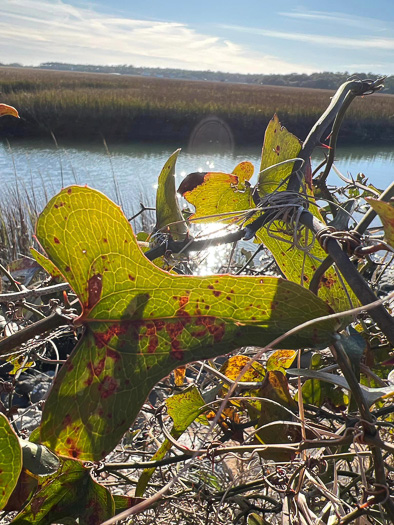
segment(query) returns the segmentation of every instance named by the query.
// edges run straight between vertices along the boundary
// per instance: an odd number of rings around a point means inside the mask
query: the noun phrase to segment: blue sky
[[[129,64],[137,66],[168,67],[250,73],[280,73],[324,71],[362,71],[394,75],[394,0],[332,0],[328,2],[305,1],[225,0],[195,0],[191,2],[174,0],[92,0],[88,2],[80,0],[0,0],[0,63],[20,62],[25,65],[37,65],[42,62],[51,61],[104,65]]]

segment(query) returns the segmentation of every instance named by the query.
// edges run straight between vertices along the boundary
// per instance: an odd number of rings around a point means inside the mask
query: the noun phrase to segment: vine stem
[[[333,238],[327,238],[326,250],[336,264],[339,270],[350,287],[356,296],[363,305],[367,305],[377,300],[377,298],[364,279],[359,273],[351,261],[338,242]],[[370,314],[373,319],[380,328],[391,344],[394,345],[394,322],[391,316],[381,303],[379,306],[372,310]],[[326,228],[326,225],[322,223],[308,211],[304,211],[300,217],[300,222],[309,228],[315,234]]]
[[[61,326],[68,325],[72,322],[73,318],[67,316],[62,313],[60,308],[56,308],[48,317],[44,318],[9,336],[0,340],[0,356],[7,354],[7,353],[36,336],[37,336]]]
[[[377,485],[384,488],[385,490],[382,496],[389,494],[389,489],[387,485],[385,470],[381,450],[378,444],[374,444],[373,439],[378,436],[378,430],[374,424],[374,420],[359,384],[352,368],[349,358],[340,342],[337,341],[330,346],[331,351],[351,389],[352,395],[356,403],[362,419],[360,423],[364,426],[364,431],[367,437],[371,436],[372,440],[369,444],[374,460],[374,466],[376,481]],[[389,497],[383,498],[379,501],[385,500],[382,503],[390,517],[394,524],[394,501]],[[375,496],[375,503],[379,503],[378,496]],[[350,522],[345,520],[343,523]]]

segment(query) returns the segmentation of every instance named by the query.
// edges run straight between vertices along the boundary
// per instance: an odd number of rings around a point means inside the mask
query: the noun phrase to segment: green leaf
[[[275,165],[284,161],[297,157],[301,149],[301,143],[299,139],[288,131],[285,127],[282,127],[277,115],[275,114],[268,124],[265,134],[262,152],[258,185],[258,190],[261,197],[278,190],[278,186],[281,191],[286,190],[287,184],[282,184],[291,173],[293,168],[294,163],[290,162],[276,167]]]
[[[315,370],[293,369],[287,371],[288,374],[303,377],[307,377],[313,379],[317,379],[328,382],[350,391],[351,390],[345,378],[344,377]],[[394,385],[388,386],[386,387],[372,388],[359,384],[368,405],[370,406],[374,404],[378,399],[390,397],[394,395]]]
[[[0,414],[0,485],[1,489],[0,494],[0,509],[3,509],[16,486],[22,469],[22,453],[18,438],[9,423],[8,419],[2,414]]]
[[[178,192],[191,204],[196,208],[195,212],[189,219],[194,221],[203,222],[213,222],[220,221],[226,223],[238,222],[244,216],[244,212],[254,207],[250,185],[244,183],[253,175],[253,165],[248,162],[242,162],[234,169],[233,174],[229,174],[220,172],[198,173],[192,173],[187,176],[178,188]],[[231,212],[240,211],[239,215]]]
[[[59,454],[84,460],[99,460],[112,450],[132,423],[153,386],[174,369],[191,361],[214,357],[245,345],[264,346],[283,333],[305,321],[331,313],[331,308],[309,291],[280,278],[219,275],[211,277],[195,277],[172,275],[158,268],[145,258],[138,246],[130,225],[120,208],[99,192],[85,187],[74,186],[64,189],[48,203],[37,223],[37,237],[51,260],[60,270],[81,301],[83,312],[75,324],[84,326],[85,330],[77,346],[57,376],[44,407],[41,429],[41,442]],[[338,321],[328,320],[294,335],[286,340],[289,349],[330,343]]]
[[[49,259],[39,252],[33,248],[29,248],[32,255],[37,262],[51,277],[59,282],[65,281],[64,280],[63,276],[59,270]]]
[[[45,446],[21,439],[20,444],[22,449],[23,459],[23,467],[28,469],[32,473],[36,475],[47,475],[56,472],[60,465],[59,458]]]
[[[201,415],[201,408],[205,406],[205,402],[196,386],[191,386],[180,393],[170,397],[166,401],[168,413],[173,420],[174,424],[170,435],[177,440],[191,424],[197,418]],[[136,496],[142,496],[151,477],[156,469],[156,467],[144,469],[140,477],[136,489]],[[157,461],[164,458],[167,453],[172,447],[172,442],[166,438],[160,447],[151,459],[153,461]]]
[[[145,499],[143,498],[134,497],[119,495],[113,495],[113,497],[115,505],[115,515],[118,514],[123,511],[130,508],[143,501]]]
[[[198,390],[195,386],[191,386],[180,393],[172,396],[166,400],[167,410],[174,423],[174,430],[179,433],[183,433],[195,419],[201,415],[201,408],[205,405],[205,401]]]
[[[84,468],[78,461],[64,460],[59,470],[53,475],[45,479],[39,489],[29,503],[15,518],[12,523],[18,525],[32,524],[39,525],[49,525],[61,521],[79,518],[81,523],[100,523],[113,516],[115,509],[114,500],[107,489],[93,480],[88,469]]]
[[[387,202],[369,197],[365,199],[371,206],[379,216],[382,222],[385,234],[385,238],[387,242],[390,246],[394,248],[394,198],[389,202]]]
[[[264,518],[264,517],[259,515],[256,513],[250,513],[248,516],[247,521],[247,525],[267,525],[268,523]]]
[[[165,231],[164,227],[168,225],[169,230],[174,239],[181,240],[187,233],[187,227],[180,209],[176,193],[175,180],[175,165],[180,149],[177,149],[170,157],[163,168],[158,179],[158,187],[156,197],[156,223],[155,230]]]

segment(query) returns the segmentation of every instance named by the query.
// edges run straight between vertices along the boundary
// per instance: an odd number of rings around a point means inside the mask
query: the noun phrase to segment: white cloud
[[[288,62],[277,57],[254,51],[231,41],[210,35],[198,33],[190,27],[182,23],[139,20],[106,16],[86,7],[75,7],[61,0],[2,0],[0,10],[0,61],[5,63],[16,62],[33,65],[48,61],[98,64],[128,64],[144,66],[175,67],[189,69],[208,69],[232,72],[269,73],[311,72],[316,70],[305,65]]]
[[[316,20],[327,22],[332,22],[335,24],[341,24],[349,27],[353,27],[371,30],[373,29],[377,31],[384,31],[386,23],[381,20],[374,18],[346,14],[346,13],[320,11],[294,10],[289,12],[278,12],[279,15],[296,19],[309,20],[313,21]]]
[[[295,33],[269,30],[233,25],[222,25],[221,27],[251,34],[259,35],[267,37],[321,45],[346,49],[355,49],[359,50],[366,49],[394,50],[394,38],[381,38],[373,37],[355,38],[330,36],[321,34],[301,33]]]

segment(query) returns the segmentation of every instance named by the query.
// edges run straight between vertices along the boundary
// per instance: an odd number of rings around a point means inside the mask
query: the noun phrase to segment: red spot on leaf
[[[65,269],[66,272],[70,272],[71,270],[72,269],[68,266],[66,266]]]
[[[153,335],[149,337],[148,347],[147,349],[148,353],[154,353],[156,350],[159,344],[159,341],[157,336],[155,335]]]
[[[107,375],[100,384],[98,388],[99,391],[101,395],[101,398],[105,399],[115,394],[117,390],[119,385],[117,381],[111,376]]]
[[[131,281],[135,281],[135,277],[130,274],[128,276]]]
[[[184,353],[182,349],[181,350],[180,342],[177,340],[175,340],[171,342],[171,357],[172,357],[177,360],[182,360],[184,356]]]
[[[70,187],[67,191],[68,194],[71,194],[72,193],[72,189]]]
[[[63,426],[66,427],[71,425],[72,423],[72,419],[70,414],[67,414],[64,418],[62,422]]]
[[[221,291],[215,290],[214,289],[213,294],[215,297],[219,297],[222,293]]]
[[[88,309],[92,309],[97,303],[100,300],[102,291],[102,274],[94,274],[88,281],[88,301],[87,305]]]
[[[119,353],[115,351],[110,348],[107,348],[106,351],[106,356],[109,358],[114,360],[115,362],[119,360],[120,359],[120,355]]]
[[[103,238],[103,242],[106,243],[108,243],[108,239],[107,238]]]
[[[280,148],[281,149],[279,145],[277,145],[274,151],[279,157],[280,152]]]
[[[68,455],[69,457],[78,458],[81,454],[82,451],[76,446],[76,442],[73,438],[69,437],[66,440],[66,444],[69,445],[68,451]]]
[[[60,244],[60,242],[58,238],[56,237],[54,237],[54,241],[56,244]]]
[[[108,343],[112,338],[115,334],[112,329],[114,327],[110,327],[106,332],[94,332],[93,335],[95,342],[95,343],[98,348],[102,348],[108,344]]]

